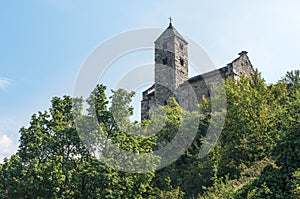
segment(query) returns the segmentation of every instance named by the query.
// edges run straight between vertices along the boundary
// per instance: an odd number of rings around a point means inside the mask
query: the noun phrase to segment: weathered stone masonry
[[[188,43],[178,32],[170,22],[168,27],[158,38],[155,42],[155,84],[143,92],[141,104],[141,119],[149,118],[149,109],[162,105],[165,105],[170,97],[177,97],[182,98],[182,102],[184,102],[184,98],[188,98],[192,91],[200,101],[203,95],[207,97],[209,96],[209,90],[205,82],[215,80],[217,76],[220,76],[224,79],[231,77],[238,80],[241,75],[249,76],[254,72],[253,67],[247,55],[246,51],[239,52],[239,57],[226,66],[188,79]],[[193,106],[191,105],[185,104],[185,106]]]

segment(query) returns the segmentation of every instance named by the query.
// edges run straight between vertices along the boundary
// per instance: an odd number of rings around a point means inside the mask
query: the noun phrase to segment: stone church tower
[[[188,79],[188,53],[187,42],[178,32],[173,26],[171,22],[168,28],[163,32],[155,42],[155,97],[157,105],[165,105],[168,98],[172,96],[175,91],[178,87],[180,85]]]
[[[158,38],[155,42],[155,80],[154,85],[143,92],[143,97],[141,103],[141,119],[149,118],[149,110],[159,106],[166,105],[168,100],[170,97],[181,98],[183,103],[191,103],[189,102],[184,102],[184,98],[189,98],[190,93],[195,93],[198,101],[201,101],[202,96],[210,97],[209,89],[205,83],[204,79],[212,81],[218,76],[224,79],[231,77],[238,80],[241,75],[251,76],[254,70],[245,50],[239,53],[239,57],[224,67],[211,71],[207,73],[195,76],[191,78],[188,77],[188,42],[184,39],[170,22],[169,26],[167,28]],[[180,104],[186,107],[196,106],[193,104]]]

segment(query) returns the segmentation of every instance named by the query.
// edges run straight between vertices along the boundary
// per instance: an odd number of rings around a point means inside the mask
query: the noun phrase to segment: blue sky
[[[19,136],[18,130],[23,126],[28,126],[31,115],[39,111],[48,109],[51,98],[55,96],[72,95],[73,86],[82,63],[94,48],[111,37],[125,31],[139,28],[150,27],[166,28],[168,24],[168,17],[172,16],[174,20],[173,24],[182,34],[187,36],[202,46],[217,66],[221,67],[235,59],[240,51],[244,50],[248,51],[252,64],[262,72],[262,76],[270,83],[275,82],[285,75],[288,70],[299,69],[300,61],[299,57],[300,37],[300,1],[294,0],[281,1],[275,0],[255,0],[251,1],[215,0],[209,1],[197,0],[183,1],[175,0],[171,1],[163,0],[141,1],[136,0],[128,1],[112,1],[44,0],[35,0],[19,1],[1,1],[0,22],[1,28],[0,37],[0,159],[13,153],[17,148]],[[152,52],[148,51],[145,55],[133,54],[129,57],[149,63],[153,58]]]

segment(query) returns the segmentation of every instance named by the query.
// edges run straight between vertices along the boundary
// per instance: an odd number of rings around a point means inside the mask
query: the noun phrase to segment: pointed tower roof
[[[172,24],[171,20],[168,27],[162,34],[161,34],[155,42],[155,43],[166,39],[170,37],[176,37],[180,39],[187,44],[189,43],[184,39],[184,38],[175,28]]]

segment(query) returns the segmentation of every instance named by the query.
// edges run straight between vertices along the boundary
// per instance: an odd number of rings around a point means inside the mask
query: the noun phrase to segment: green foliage
[[[238,166],[242,164],[249,166],[255,161],[260,160],[269,155],[268,153],[275,145],[280,136],[276,129],[277,129],[276,110],[281,108],[279,102],[283,96],[274,96],[272,92],[276,92],[276,89],[282,89],[279,87],[268,87],[256,72],[251,79],[243,77],[239,81],[227,80],[226,85],[226,92],[228,97],[227,104],[227,114],[226,123],[222,134],[221,145],[222,150],[220,170],[220,174],[223,175],[230,172],[231,177],[237,176],[241,170]]]
[[[228,79],[224,81],[227,98],[227,107],[212,113],[211,99],[203,98],[198,112],[189,112],[181,108],[173,97],[167,105],[158,109],[161,114],[155,115],[149,120],[131,122],[129,118],[134,111],[130,104],[134,93],[123,90],[112,91],[113,95],[108,100],[105,94],[106,87],[98,84],[87,100],[88,105],[87,114],[83,114],[82,108],[83,100],[65,96],[61,98],[54,97],[49,111],[39,112],[32,116],[29,127],[20,129],[20,144],[18,152],[0,164],[0,198],[198,198],[300,198],[300,76],[299,71],[291,71],[276,84],[268,86],[257,71],[251,78],[241,77],[239,81]],[[189,130],[197,123],[195,139],[185,152],[171,148],[169,156],[176,157],[184,152],[177,160],[166,167],[155,172],[156,166],[163,161],[150,152],[166,146],[172,141],[177,146],[185,146],[193,134]],[[205,138],[209,124],[218,125],[219,120],[226,110],[226,118],[223,130],[218,143]],[[206,143],[214,146],[205,157],[199,158],[199,151]],[[145,173],[124,172],[115,168],[124,168],[124,164],[128,168],[143,169],[149,171]],[[213,101],[221,106],[222,98],[218,97]],[[113,147],[117,147],[121,152],[117,154]],[[121,151],[127,151],[136,155],[132,156]],[[186,135],[179,139],[173,139],[182,134]],[[146,154],[145,159],[141,159],[140,154]],[[220,92],[219,88],[215,85],[216,93]]]
[[[267,167],[258,179],[248,186],[243,189],[240,195],[245,197],[246,193],[248,198],[252,198],[257,196],[267,198],[289,198],[298,198],[300,197],[298,189],[299,189],[298,171],[300,167],[300,152],[299,148],[300,144],[300,115],[299,117],[300,99],[299,73],[294,73],[299,76],[294,77],[292,76],[293,72],[289,72],[285,79],[293,80],[293,84],[288,86],[287,93],[285,99],[285,103],[281,105],[281,109],[277,113],[278,121],[276,129],[277,132],[281,132],[281,139],[275,143],[276,145],[270,153],[275,159],[276,166]]]
[[[192,136],[193,126],[198,127],[199,125],[199,129],[194,129],[196,133],[194,141],[187,151],[182,151],[183,153],[177,160],[166,167],[157,171],[154,180],[154,184],[160,188],[167,191],[169,186],[167,182],[171,183],[172,187],[180,187],[180,190],[185,193],[183,197],[189,198],[193,195],[199,193],[201,190],[201,184],[206,183],[210,181],[211,171],[210,172],[211,162],[204,161],[202,162],[199,157],[199,150],[201,146],[201,140],[203,135],[201,131],[202,129],[206,129],[206,116],[195,112],[189,112],[181,108],[174,98],[170,98],[168,104],[163,109],[164,114],[160,120],[165,121],[165,124],[157,136],[158,138],[157,143],[158,141],[157,147],[163,147],[171,141],[176,143],[177,146],[181,146],[188,143],[189,136]],[[181,134],[181,133],[185,135],[178,141],[174,139],[175,135]],[[175,155],[175,150],[171,155]],[[193,120],[196,118],[197,121]]]
[[[227,115],[225,125],[221,136],[216,146],[210,150],[210,154],[199,161],[193,152],[193,149],[199,150],[201,143],[198,145],[194,143],[186,153],[174,163],[166,168],[158,172],[156,179],[162,177],[171,177],[173,185],[180,187],[185,193],[186,198],[196,197],[200,192],[199,198],[299,198],[298,189],[297,172],[294,171],[299,167],[299,139],[299,122],[300,120],[298,112],[300,103],[297,72],[289,72],[285,81],[281,81],[274,85],[267,86],[257,71],[251,78],[241,77],[239,81],[235,81],[230,79],[225,80],[225,88],[227,96]],[[210,108],[209,100],[203,99],[204,104],[199,106],[204,112],[203,118],[207,118],[200,122],[200,132],[196,140],[202,140],[201,137],[205,134],[207,125],[210,121],[210,117],[220,114],[207,112]]]
[[[161,191],[159,195],[159,198],[164,199],[180,199],[184,197],[184,192],[181,191],[179,187],[175,188],[173,188],[171,184],[171,180],[168,176],[165,180],[166,182],[167,188]]]
[[[122,119],[131,113],[133,109],[128,105],[134,93],[128,93],[124,90],[114,91],[111,110],[106,109],[108,102],[104,93],[106,88],[100,84],[95,89],[88,100],[90,106],[88,109],[88,115],[84,115],[80,112],[82,100],[78,99],[73,99],[67,96],[62,98],[54,97],[52,101],[52,105],[48,112],[40,112],[32,117],[29,128],[21,128],[20,146],[17,154],[6,160],[0,167],[0,178],[1,182],[0,189],[1,198],[141,198],[150,196],[155,193],[150,186],[151,180],[154,175],[153,172],[138,174],[117,171],[96,160],[82,143],[77,131],[74,118],[75,115],[79,126],[81,125],[86,127],[86,134],[90,131],[89,127],[93,127],[91,118],[95,115],[97,119],[111,139],[126,141],[122,147],[143,151],[151,151],[153,142],[131,136],[129,140],[126,139],[125,132],[121,132],[113,117],[112,111],[114,108],[114,114],[121,115]],[[90,140],[97,140],[98,136],[91,133],[89,135]],[[122,125],[131,126],[127,124],[128,120],[122,120]]]
[[[300,196],[300,169],[298,168],[297,170],[293,172],[291,178],[290,185],[292,189],[292,195],[293,193],[296,198],[296,196]]]
[[[198,196],[199,199],[203,199],[230,198],[235,198],[237,197],[236,193],[244,187],[251,183],[252,182],[256,179],[260,177],[262,171],[269,165],[275,165],[274,161],[267,158],[260,161],[255,162],[250,168],[244,167],[243,171],[238,178],[230,179],[229,177],[229,173],[228,175],[219,177],[214,179],[212,186],[202,188],[205,190],[203,194]]]

